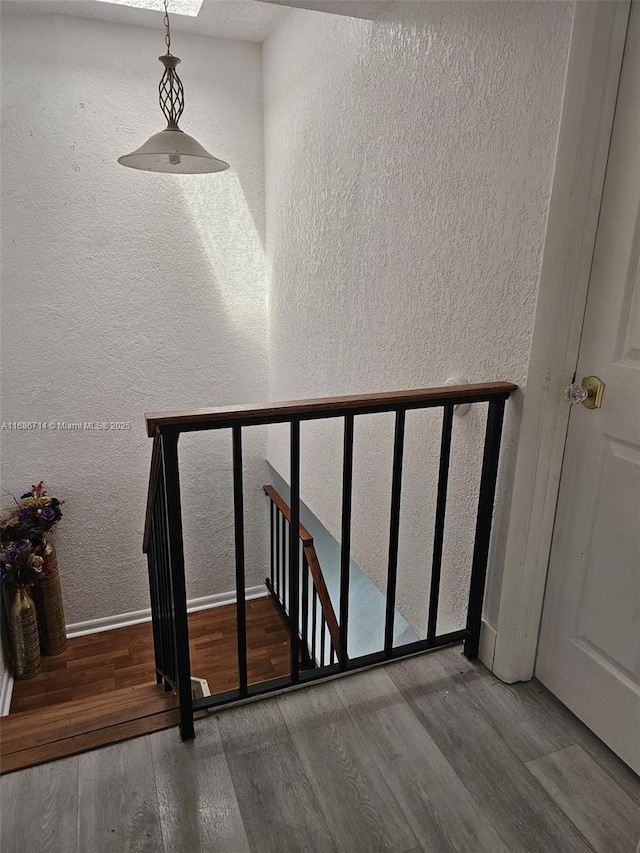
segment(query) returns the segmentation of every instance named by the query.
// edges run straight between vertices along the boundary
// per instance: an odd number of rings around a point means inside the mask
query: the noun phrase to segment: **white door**
[[[636,0],[632,7],[615,118],[576,377],[577,384],[586,376],[597,374],[606,384],[601,409],[589,409],[579,404],[571,411],[550,562],[535,675],[636,771],[640,772],[640,207],[640,1]]]

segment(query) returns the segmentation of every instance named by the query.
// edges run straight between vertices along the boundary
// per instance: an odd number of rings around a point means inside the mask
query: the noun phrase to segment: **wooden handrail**
[[[391,392],[311,399],[261,404],[251,404],[233,407],[203,408],[180,412],[154,412],[146,414],[147,434],[152,437],[158,428],[174,427],[178,432],[283,422],[293,418],[305,419],[335,417],[347,414],[361,414],[392,411],[400,407],[408,409],[434,407],[448,403],[459,404],[489,401],[493,399],[506,398],[519,387],[515,384],[501,381],[496,382],[449,386]]]
[[[314,545],[313,537],[303,525],[299,523],[299,537],[303,544],[303,549],[309,568],[331,639],[333,647],[338,654],[339,647],[339,626]],[[262,489],[286,519],[290,522],[291,516],[291,509],[272,485],[264,485]]]
[[[274,488],[270,485],[264,485],[263,490],[266,494],[278,508],[287,521],[291,522],[291,512],[289,507],[284,500]],[[313,537],[305,527],[300,522],[299,527],[299,537],[305,547],[308,545],[313,546]]]
[[[304,546],[304,551],[312,578],[318,597],[331,639],[332,645],[338,657],[340,653],[339,632],[339,627],[335,612],[327,589],[326,584],[317,556],[314,545]]]

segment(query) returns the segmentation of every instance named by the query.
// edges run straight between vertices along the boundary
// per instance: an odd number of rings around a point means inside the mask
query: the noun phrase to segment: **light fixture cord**
[[[170,28],[168,12],[168,0],[164,0],[164,8],[165,12],[164,16],[165,34],[165,42],[167,49],[167,55],[171,55],[171,49],[170,51],[171,41]]]

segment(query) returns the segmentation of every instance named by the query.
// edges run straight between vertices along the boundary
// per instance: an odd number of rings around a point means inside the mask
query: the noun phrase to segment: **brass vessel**
[[[9,586],[7,592],[9,599],[9,629],[13,651],[14,661],[14,677],[21,680],[33,678],[41,672],[41,661],[38,632],[38,626],[34,602],[29,588]]]
[[[43,568],[45,576],[35,587],[34,594],[42,654],[49,656],[61,654],[67,647],[67,642],[62,595],[55,548],[52,543],[47,542],[43,556],[44,562]]]

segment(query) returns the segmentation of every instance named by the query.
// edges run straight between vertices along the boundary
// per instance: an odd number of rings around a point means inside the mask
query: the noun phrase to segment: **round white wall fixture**
[[[465,385],[469,384],[468,378],[458,375],[453,375],[444,382],[445,386]],[[470,402],[465,404],[461,404],[454,406],[454,415],[461,417],[467,414],[471,406]]]

